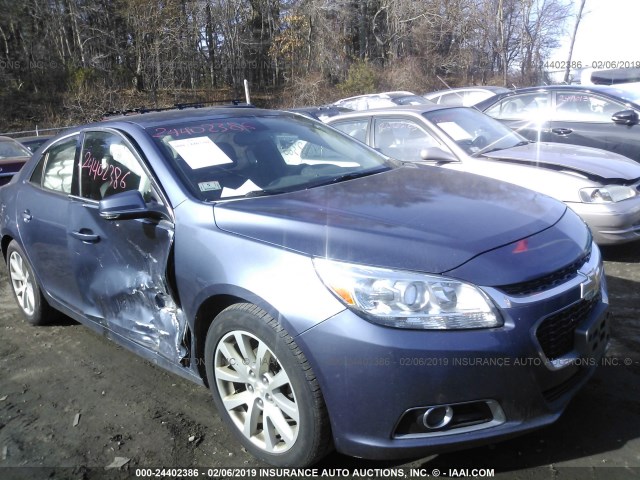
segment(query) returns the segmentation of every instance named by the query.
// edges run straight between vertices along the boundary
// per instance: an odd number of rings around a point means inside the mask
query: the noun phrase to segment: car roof
[[[511,91],[506,87],[494,86],[487,86],[481,85],[479,86],[475,86],[457,87],[451,88],[428,92],[424,96],[433,96],[451,92],[451,93],[458,92],[472,91],[476,90],[503,93]]]
[[[502,99],[521,94],[550,91],[551,92],[555,91],[558,92],[567,91],[602,94],[611,98],[639,108],[638,104],[630,100],[620,97],[620,93],[625,90],[624,84],[608,85],[547,85],[531,87],[524,87],[515,89],[508,92],[498,94],[482,101],[473,106],[480,110],[484,110]],[[636,85],[627,87],[629,91],[638,90]]]
[[[0,136],[0,142],[8,142],[12,143],[14,142],[19,143],[14,139],[10,137],[6,136]]]
[[[343,98],[338,100],[333,103],[345,102],[343,101],[354,100],[364,98],[395,98],[405,96],[411,96],[416,95],[412,92],[406,91],[387,91],[389,92],[384,92],[368,94],[364,94]]]
[[[344,113],[327,120],[327,123],[331,123],[335,120],[367,116],[374,114],[400,114],[407,113],[420,115],[427,112],[457,108],[469,108],[467,107],[448,105],[440,105],[433,103],[435,104],[422,104],[416,105],[396,106],[384,108],[380,108]]]
[[[143,128],[180,123],[188,123],[208,119],[265,116],[292,116],[296,114],[287,111],[255,108],[256,107],[246,105],[239,106],[219,107],[206,107],[183,109],[174,109],[158,111],[147,111],[143,113],[128,113],[120,115],[107,116],[102,120],[70,128],[60,133],[66,135],[91,127],[121,127],[123,123],[133,124]]]
[[[32,136],[16,137],[15,140],[21,143],[27,141],[31,141],[42,140],[44,141],[49,139],[52,138],[52,135],[35,135],[37,136]]]
[[[548,85],[518,88],[501,94],[498,96],[505,97],[511,95],[525,93],[531,93],[541,91],[559,91],[568,90],[590,92],[598,93],[602,92],[606,93],[615,94],[616,90],[624,89],[624,84],[608,85],[568,85],[565,84],[561,85]]]

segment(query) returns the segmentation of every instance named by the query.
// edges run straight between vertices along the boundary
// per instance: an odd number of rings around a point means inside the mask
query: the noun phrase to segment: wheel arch
[[[12,240],[14,240],[13,236],[8,235],[4,235],[1,240],[0,243],[0,247],[2,251],[2,255],[5,262],[6,264],[7,257],[7,253],[8,247]]]
[[[249,303],[257,306],[265,311],[273,317],[281,320],[283,317],[273,306],[259,297],[247,291],[231,291],[231,290],[209,296],[201,302],[194,316],[193,331],[194,358],[197,368],[197,373],[203,381],[206,386],[209,386],[206,373],[205,356],[205,346],[207,333],[211,325],[219,313],[230,306],[239,303]]]

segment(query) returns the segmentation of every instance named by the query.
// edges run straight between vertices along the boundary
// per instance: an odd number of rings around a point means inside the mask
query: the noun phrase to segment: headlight
[[[343,263],[319,258],[315,258],[314,263],[317,273],[326,286],[344,303],[350,308],[361,313],[371,321],[390,327],[414,329],[469,329],[498,327],[503,325],[502,318],[486,294],[473,285],[445,277]]]
[[[607,186],[595,188],[584,188],[580,190],[580,195],[583,202],[588,203],[606,203],[617,202],[637,196],[638,194],[637,190],[632,187],[619,185],[607,185]]]

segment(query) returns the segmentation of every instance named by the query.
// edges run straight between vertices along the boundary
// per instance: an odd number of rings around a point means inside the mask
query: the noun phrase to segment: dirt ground
[[[134,478],[138,468],[219,467],[255,468],[266,467],[243,450],[224,428],[207,390],[162,370],[97,335],[85,327],[70,321],[47,327],[31,327],[23,321],[11,296],[4,268],[0,273],[0,479],[67,479]],[[372,476],[380,469],[402,467],[424,469],[424,478],[438,469],[443,477],[472,475],[475,469],[492,469],[497,478],[540,479],[640,478],[640,244],[605,249],[606,270],[614,319],[612,341],[607,366],[601,366],[593,379],[575,398],[559,421],[551,426],[504,443],[391,464],[354,459],[334,454],[325,459],[318,468],[357,468]],[[475,471],[482,476],[492,472]]]

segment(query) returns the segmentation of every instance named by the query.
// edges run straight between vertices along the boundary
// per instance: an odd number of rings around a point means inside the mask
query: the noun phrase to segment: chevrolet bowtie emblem
[[[600,283],[599,268],[586,274],[579,271],[579,275],[582,275],[586,279],[580,284],[581,290],[581,298],[588,300],[594,298],[597,294],[600,288]]]

